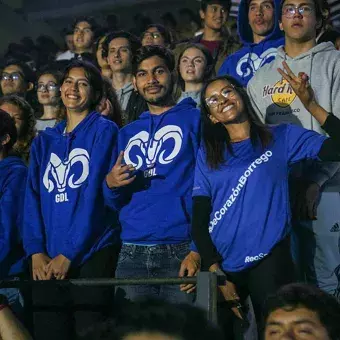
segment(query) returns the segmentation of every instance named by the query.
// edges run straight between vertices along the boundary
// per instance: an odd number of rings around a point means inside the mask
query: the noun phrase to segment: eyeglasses
[[[46,91],[48,92],[55,91],[59,86],[56,84],[52,82],[50,82],[46,84],[41,83],[37,85],[37,91],[40,92],[46,92]]]
[[[144,33],[143,33],[142,37],[143,39],[147,37],[152,37],[154,39],[160,38],[161,36],[161,34],[157,32],[146,32]]]
[[[288,5],[284,7],[282,11],[283,15],[287,18],[293,18],[295,14],[299,13],[301,15],[306,17],[311,15],[314,9],[312,6],[307,5],[297,6],[292,5]]]
[[[206,103],[210,108],[214,108],[217,107],[220,101],[220,98],[222,95],[223,99],[226,99],[235,95],[235,87],[232,85],[229,86],[227,86],[221,90],[221,92],[210,97],[205,99]]]
[[[24,77],[23,76],[22,74],[18,72],[13,72],[15,73],[3,73],[1,76],[1,80],[3,81],[12,80],[10,81],[15,81],[20,79]]]

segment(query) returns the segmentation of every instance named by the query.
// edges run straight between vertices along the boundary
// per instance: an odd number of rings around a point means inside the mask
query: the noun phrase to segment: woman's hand
[[[69,270],[71,263],[71,261],[63,255],[61,254],[60,254],[50,261],[50,263],[46,266],[46,270],[48,274],[48,275],[52,275],[58,280],[64,280]]]
[[[282,64],[285,71],[279,68],[278,67],[278,71],[282,76],[289,84],[304,106],[314,117],[320,124],[322,126],[325,122],[329,114],[326,110],[325,110],[316,102],[314,92],[310,85],[309,80],[309,76],[303,72],[299,72],[298,77],[293,73],[285,61],[283,61]]]
[[[49,280],[51,277],[51,275],[47,274],[46,270],[46,266],[50,263],[51,259],[50,257],[43,253],[37,253],[31,256],[32,262],[32,274],[33,280]]]
[[[284,60],[282,63],[284,70],[278,67],[278,71],[282,76],[290,85],[293,90],[307,110],[310,111],[311,105],[316,105],[314,92],[311,87],[309,81],[309,76],[303,72],[299,72],[298,77],[292,72],[287,63]]]
[[[226,281],[224,285],[219,286],[219,290],[221,291],[222,295],[227,302],[237,305],[239,305],[239,302],[240,298],[237,292],[235,284],[230,281]],[[217,262],[209,267],[209,271],[212,272],[221,271],[220,265]],[[236,306],[234,306],[231,308],[233,312],[238,318],[243,319],[243,318],[239,310]]]

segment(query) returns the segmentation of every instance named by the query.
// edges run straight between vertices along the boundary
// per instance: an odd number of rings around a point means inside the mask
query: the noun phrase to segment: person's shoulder
[[[118,131],[118,127],[115,123],[104,116],[100,116],[96,121],[96,128],[101,131],[105,131],[108,130],[116,132]]]

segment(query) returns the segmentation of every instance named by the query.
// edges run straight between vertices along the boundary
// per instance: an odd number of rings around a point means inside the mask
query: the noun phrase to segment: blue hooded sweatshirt
[[[73,265],[81,265],[92,255],[99,250],[116,242],[115,222],[113,213],[105,207],[102,189],[102,183],[109,170],[112,149],[115,145],[118,132],[117,126],[95,112],[91,112],[71,133],[65,134],[66,121],[61,122],[54,128],[48,128],[35,139],[31,148],[31,155],[25,201],[24,228],[24,246],[27,256],[37,253],[46,253],[52,258],[60,254],[70,259]]]
[[[22,245],[22,223],[25,191],[25,187],[27,176],[27,168],[23,161],[18,157],[10,156],[0,161],[0,221],[1,225],[0,240],[0,278],[4,279],[10,276],[14,276],[24,271],[24,253]]]
[[[160,115],[153,115],[148,111],[143,113],[138,120],[122,128],[119,133],[117,152],[112,163],[116,161],[117,154],[124,149],[124,163],[134,165],[136,178],[131,184],[111,191],[104,182],[104,189],[107,194],[107,203],[111,208],[120,210],[119,217],[122,229],[121,238],[124,243],[129,243],[149,245],[158,244],[175,244],[191,240],[190,228],[192,209],[192,200],[191,196],[194,177],[194,172],[200,137],[200,112],[196,108],[196,103],[188,97],[172,108]]]
[[[279,19],[281,18],[280,7],[280,0],[274,0],[275,12],[274,27],[272,31],[264,40],[259,43],[253,43],[253,33],[248,18],[248,6],[249,0],[241,0],[238,13],[238,33],[243,46],[240,50],[229,56],[226,59],[219,69],[218,74],[219,76],[226,75],[232,76],[236,79],[246,88],[248,82],[255,74],[257,70],[274,59],[277,53],[277,48],[284,45],[284,39],[279,27]]]
[[[290,165],[305,159],[318,159],[318,154],[323,143],[327,137],[320,135],[313,131],[307,130],[295,125],[287,125],[272,126],[273,139],[268,147],[264,149],[258,144],[254,146],[249,139],[233,144],[233,154],[226,150],[224,156],[226,163],[216,170],[209,167],[207,163],[205,149],[201,147],[197,159],[193,196],[205,196],[211,198],[212,210],[210,217],[209,230],[210,236],[218,252],[222,257],[222,268],[228,272],[238,272],[254,266],[272,251],[275,246],[286,237],[290,230],[290,208],[288,188],[288,180]]]

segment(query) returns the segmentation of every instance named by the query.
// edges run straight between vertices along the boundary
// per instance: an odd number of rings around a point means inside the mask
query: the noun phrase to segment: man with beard
[[[238,33],[243,46],[239,51],[227,57],[218,72],[218,75],[229,75],[235,78],[245,87],[250,79],[255,75],[256,71],[265,64],[271,62],[275,57],[278,46],[283,46],[284,42],[279,26],[280,10],[280,0],[241,0],[238,13]]]
[[[95,20],[91,17],[78,17],[74,22],[73,27],[73,36],[74,52],[68,51],[59,55],[56,59],[57,61],[66,60],[70,60],[74,58],[90,61],[96,65],[96,60],[93,49],[95,38],[96,40],[96,35],[99,28]]]
[[[175,61],[171,51],[159,46],[144,46],[136,53],[133,64],[133,83],[135,88],[147,102],[149,110],[143,113],[138,120],[122,128],[119,133],[117,150],[114,154],[114,165],[104,184],[104,190],[108,205],[119,212],[119,217],[122,228],[121,237],[123,245],[119,257],[116,273],[116,278],[138,278],[142,277],[155,278],[185,276],[194,276],[200,268],[200,257],[198,253],[190,250],[190,231],[191,201],[196,155],[199,145],[200,123],[200,113],[191,97],[176,105],[172,95],[174,83]],[[152,296],[174,302],[190,302],[193,296],[185,293],[193,292],[194,287],[190,285],[178,287],[174,286],[126,286],[117,288],[117,298],[123,294],[131,300],[143,296]]]

